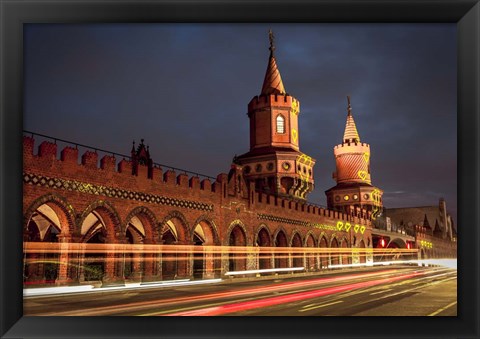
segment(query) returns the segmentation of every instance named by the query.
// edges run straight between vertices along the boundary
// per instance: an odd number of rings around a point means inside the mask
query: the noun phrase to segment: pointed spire
[[[426,214],[425,214],[423,223],[423,227],[430,228],[431,228]]]
[[[347,96],[348,106],[348,112],[347,117],[346,126],[344,134],[343,142],[360,142],[360,138],[358,133],[356,127],[351,110],[350,98],[351,97]]]
[[[270,53],[269,60],[261,93],[261,95],[280,94],[286,94],[285,88],[284,88],[283,84],[274,55],[275,46],[274,45],[274,37],[273,33],[270,29],[269,32],[270,48],[269,46]]]

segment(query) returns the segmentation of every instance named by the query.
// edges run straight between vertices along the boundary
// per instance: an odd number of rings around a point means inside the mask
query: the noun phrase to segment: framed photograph
[[[1,247],[1,336],[6,338],[95,337],[221,338],[372,337],[478,337],[478,250],[478,213],[479,161],[480,5],[478,1],[302,2],[277,1],[253,3],[225,2],[39,1],[29,3],[2,1],[2,125],[0,237]]]

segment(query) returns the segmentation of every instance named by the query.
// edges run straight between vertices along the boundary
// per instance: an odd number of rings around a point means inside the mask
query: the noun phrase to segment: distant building
[[[423,248],[428,252],[430,257],[456,257],[456,250],[457,232],[452,217],[448,214],[445,199],[439,198],[439,205],[418,207],[398,208],[391,208],[385,209],[385,213],[386,217],[391,219],[396,228],[410,234],[414,234],[420,244],[419,248]],[[421,240],[432,244],[432,246],[422,246]]]

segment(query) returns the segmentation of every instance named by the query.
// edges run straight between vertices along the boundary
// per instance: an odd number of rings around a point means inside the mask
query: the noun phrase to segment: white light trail
[[[55,287],[33,288],[28,288],[23,290],[24,297],[42,296],[60,294],[66,295],[67,294],[81,293],[104,292],[118,290],[144,289],[153,288],[175,286],[183,286],[218,283],[223,279],[194,280],[184,279],[183,280],[145,283],[126,283],[125,286],[115,286],[96,288],[92,285],[75,286]]]
[[[422,260],[408,260],[386,261],[372,262],[353,264],[347,264],[329,265],[328,268],[341,268],[358,267],[390,265],[405,264],[416,264],[419,266],[443,266],[448,268],[457,269],[457,259],[424,259]]]
[[[292,268],[281,268],[267,269],[253,270],[237,271],[233,271],[225,273],[225,275],[237,275],[250,274],[254,274],[259,273],[259,274],[263,273],[280,272],[299,271],[301,271],[305,269],[304,267],[294,267]]]

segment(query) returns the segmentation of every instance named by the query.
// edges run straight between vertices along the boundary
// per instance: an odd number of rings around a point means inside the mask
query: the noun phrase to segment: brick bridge
[[[23,207],[25,248],[34,248],[40,244],[111,244],[156,245],[158,250],[148,254],[128,254],[127,266],[121,254],[107,252],[101,253],[73,252],[65,250],[52,254],[26,252],[25,283],[54,281],[58,283],[81,282],[88,280],[120,281],[124,279],[161,280],[198,276],[202,278],[219,277],[230,271],[276,268],[303,267],[308,271],[321,270],[331,264],[373,261],[372,251],[359,254],[355,249],[372,249],[372,228],[368,212],[362,210],[360,215],[349,215],[306,203],[287,200],[256,192],[253,185],[247,186],[241,175],[241,168],[233,165],[229,173],[219,174],[215,180],[185,174],[123,159],[117,162],[115,155],[106,155],[99,159],[97,151],[86,150],[80,157],[77,147],[66,146],[59,152],[56,142],[43,141],[35,152],[34,136],[23,136],[24,169]],[[300,256],[246,253],[242,256],[211,254],[193,254],[184,256],[166,251],[167,245],[274,247],[342,249],[346,251],[323,255],[314,252]]]

